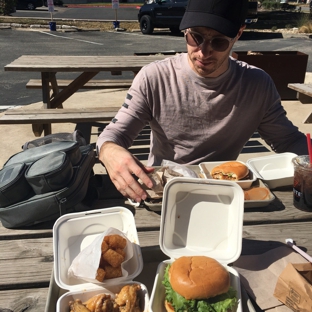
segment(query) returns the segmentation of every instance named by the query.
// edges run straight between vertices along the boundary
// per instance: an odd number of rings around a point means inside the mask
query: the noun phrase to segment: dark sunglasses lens
[[[187,43],[191,46],[198,46],[202,44],[204,40],[204,39],[201,35],[193,33],[187,33],[186,35],[186,39]]]
[[[211,48],[216,51],[222,52],[226,50],[229,46],[229,41],[227,39],[221,38],[213,38],[211,41]]]

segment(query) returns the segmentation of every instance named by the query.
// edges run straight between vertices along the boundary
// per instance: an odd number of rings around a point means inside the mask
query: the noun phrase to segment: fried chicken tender
[[[87,301],[83,303],[90,311],[91,312],[119,312],[119,310],[118,306],[115,302],[111,297],[110,295],[104,294],[99,294],[92,297]]]
[[[112,249],[108,249],[103,255],[102,253],[102,258],[113,267],[115,268],[121,265],[125,258],[120,254],[114,250]]]
[[[93,312],[91,311],[82,303],[80,299],[76,299],[75,301],[70,301],[69,304],[70,312]]]
[[[97,280],[100,282],[103,282],[104,279],[106,274],[105,270],[101,267],[100,266],[97,270],[96,279]]]
[[[125,238],[117,234],[112,234],[114,235],[108,235],[104,237],[104,241],[108,244],[110,248],[116,249],[119,248],[124,249],[126,246],[127,242]]]
[[[70,312],[142,312],[142,309],[140,307],[140,299],[138,295],[139,290],[141,289],[140,285],[134,284],[124,286],[118,294],[116,294],[116,298],[114,300],[109,294],[99,294],[92,297],[83,303],[78,299],[69,302]]]
[[[139,301],[138,292],[141,288],[140,285],[136,284],[131,284],[133,285],[127,285],[122,288],[120,292],[116,296],[115,301],[119,306],[119,308],[120,312],[140,312],[142,311],[139,305]]]

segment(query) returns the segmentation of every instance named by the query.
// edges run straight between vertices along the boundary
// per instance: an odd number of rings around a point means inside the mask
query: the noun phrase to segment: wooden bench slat
[[[98,114],[104,112],[108,112],[112,114],[116,114],[118,112],[119,108],[120,107],[94,107],[88,108],[82,107],[84,108],[76,108],[78,109],[73,108],[51,109],[24,109],[22,108],[5,110],[4,115],[18,115],[47,114],[47,115],[54,114],[60,114],[58,115],[77,113],[85,114],[90,113],[96,113]]]
[[[299,101],[303,104],[308,104],[312,103],[312,84],[310,83],[289,83],[288,86],[288,88],[292,89],[296,91],[297,91],[297,97]]]
[[[94,108],[72,109],[49,109],[27,110],[17,109],[7,110],[4,115],[0,117],[0,124],[30,124],[51,123],[55,123],[72,122],[76,123],[87,122],[104,121],[108,122],[112,120],[119,108],[115,107],[110,108]]]
[[[296,83],[289,83],[288,86],[289,88],[294,90],[305,94],[312,97],[312,84]]]
[[[113,79],[111,80],[91,80],[85,84],[82,88],[83,89],[104,89],[123,88],[128,88],[130,87],[132,83],[132,79]],[[41,79],[30,79],[26,85],[26,88],[33,89],[42,89],[42,83]],[[59,79],[61,80],[57,80],[57,82],[59,89],[62,89],[68,86],[72,81],[73,80],[65,80]],[[52,88],[51,84],[49,88]]]

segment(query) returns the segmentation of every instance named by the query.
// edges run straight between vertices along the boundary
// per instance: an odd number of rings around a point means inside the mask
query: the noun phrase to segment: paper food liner
[[[163,160],[161,165],[162,167],[154,172],[149,174],[148,175],[153,182],[153,186],[151,190],[145,186],[141,180],[138,180],[147,193],[149,198],[154,199],[162,199],[163,195],[163,190],[166,183],[171,179],[175,177],[187,177],[198,178],[197,174],[192,170],[183,165],[178,164],[174,162],[167,160]]]
[[[97,269],[99,268],[99,264],[101,255],[101,245],[104,237],[110,235],[117,234],[123,237],[127,240],[127,244],[124,250],[126,254],[124,262],[123,261],[121,265],[122,271],[122,277],[112,279],[115,281],[125,279],[128,275],[128,271],[126,270],[126,266],[127,262],[133,257],[133,248],[132,244],[126,236],[120,231],[114,228],[109,228],[104,232],[96,237],[93,242],[81,251],[75,258],[70,266],[68,270],[68,276],[82,279],[89,282],[96,283],[102,283],[96,280]],[[110,279],[104,279],[103,283],[112,280]]]

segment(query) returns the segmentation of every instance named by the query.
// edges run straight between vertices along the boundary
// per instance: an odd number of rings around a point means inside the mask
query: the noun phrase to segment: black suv
[[[140,24],[140,29],[143,34],[152,34],[155,27],[156,28],[169,28],[172,33],[180,33],[179,26],[186,8],[187,4],[187,0],[146,0],[145,4],[140,8],[138,15],[138,20]],[[249,8],[248,17],[246,20],[247,24],[253,23],[257,21],[257,2],[252,0],[249,4]]]

